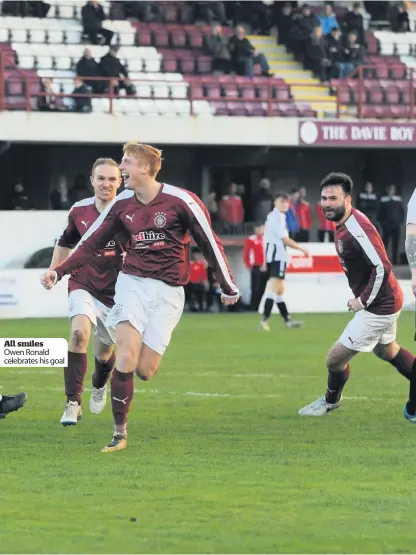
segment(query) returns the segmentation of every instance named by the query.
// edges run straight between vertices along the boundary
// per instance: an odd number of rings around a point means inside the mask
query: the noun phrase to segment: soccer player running
[[[27,394],[23,392],[17,394],[11,395],[0,395],[0,419],[4,419],[9,413],[14,412],[22,408],[25,403],[27,399]]]
[[[274,203],[274,208],[267,217],[265,224],[264,238],[265,260],[269,277],[266,287],[266,297],[264,305],[263,319],[260,324],[261,329],[265,331],[270,331],[269,322],[275,301],[287,328],[296,328],[301,326],[304,322],[291,320],[284,298],[285,283],[284,283],[288,257],[286,249],[288,247],[301,251],[306,256],[309,252],[289,237],[286,221],[286,214],[290,206],[290,198],[288,194],[284,192],[280,192],[275,196]]]
[[[46,288],[51,288],[60,278],[87,263],[94,251],[121,230],[128,234],[125,262],[116,282],[115,304],[107,320],[107,325],[116,325],[117,361],[111,380],[111,398],[115,425],[113,439],[102,451],[106,452],[117,451],[127,447],[127,419],[134,391],[133,374],[135,370],[141,379],[148,380],[158,371],[161,360],[183,311],[184,303],[183,285],[187,283],[190,271],[189,254],[191,233],[209,265],[215,269],[216,277],[222,288],[222,300],[225,305],[235,304],[239,298],[239,292],[232,279],[222,245],[212,230],[208,212],[198,197],[191,192],[155,180],[161,166],[161,151],[151,146],[130,142],[123,147],[124,155],[120,166],[124,178],[126,190],[115,199],[83,236],[77,248],[67,260],[53,271],[46,272],[44,280]]]
[[[349,377],[350,371],[349,361],[359,352],[371,352],[397,369],[399,373],[410,380],[415,357],[396,343],[396,328],[403,302],[403,293],[394,275],[381,238],[375,227],[365,215],[352,207],[352,180],[348,175],[341,173],[330,173],[325,177],[320,186],[322,207],[327,219],[336,223],[335,246],[354,298],[348,301],[348,310],[356,314],[329,352],[327,358],[328,380],[326,393],[316,401],[299,410],[300,416],[321,416],[339,407],[342,399],[342,391]]]
[[[412,287],[413,293],[416,297],[416,189],[408,204],[407,217],[405,249],[412,275]],[[409,400],[404,408],[404,414],[407,419],[416,424],[416,359],[412,368],[412,374],[410,379]],[[415,334],[415,341],[416,339],[416,332]]]
[[[92,377],[92,392],[90,400],[90,411],[98,415],[104,408],[106,403],[106,383],[115,363],[114,345],[115,341],[115,331],[105,324],[107,316],[114,303],[115,285],[119,271],[122,265],[122,249],[119,236],[113,234],[105,241],[99,244],[86,263],[72,272],[68,284],[69,315],[71,328],[68,349],[68,366],[64,368],[65,393],[67,398],[65,408],[60,423],[64,426],[76,425],[82,414],[81,404],[84,380],[87,369],[87,348],[90,340],[92,328],[94,328],[94,344],[95,370]],[[91,174],[91,182],[95,196],[75,203],[69,211],[67,225],[55,247],[50,267],[52,271],[67,259],[74,248],[104,210],[115,198],[121,183],[121,173],[117,162],[109,158],[99,158],[94,163]],[[41,278],[41,283],[45,285],[45,273]]]

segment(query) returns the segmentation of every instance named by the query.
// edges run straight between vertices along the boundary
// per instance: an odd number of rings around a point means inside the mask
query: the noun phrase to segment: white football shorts
[[[107,319],[107,325],[112,327],[123,321],[127,321],[141,334],[143,343],[161,355],[163,355],[170,342],[172,333],[179,321],[183,312],[185,299],[183,287],[172,287],[161,281],[151,278],[137,277],[120,272],[116,284],[114,299],[115,303]]]
[[[115,329],[107,326],[106,321],[109,313],[111,309],[95,298],[88,292],[84,290],[78,289],[70,292],[68,297],[69,313],[69,319],[77,315],[86,315],[90,320],[94,328],[94,334],[104,345],[111,345],[115,344]]]
[[[355,314],[354,318],[347,325],[339,340],[344,346],[355,351],[362,352],[371,352],[377,344],[387,345],[391,343],[396,339],[397,327],[397,322],[401,311],[391,315],[378,315],[371,313],[366,310],[361,310]]]

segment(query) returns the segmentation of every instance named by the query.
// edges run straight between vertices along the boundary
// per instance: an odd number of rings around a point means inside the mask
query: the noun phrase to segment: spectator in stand
[[[328,57],[326,42],[322,35],[322,28],[319,26],[314,28],[313,33],[307,44],[306,50],[305,61],[306,67],[319,77],[320,81],[323,83],[327,83],[329,70],[331,66],[331,62]]]
[[[124,88],[127,95],[135,95],[135,88],[129,79],[129,75],[126,67],[120,61],[117,56],[119,49],[117,45],[112,45],[109,49],[108,53],[101,58],[100,65],[102,76],[122,79],[114,85],[114,94],[119,94],[120,89]],[[108,90],[108,81],[105,86]]]
[[[251,33],[259,35],[270,35],[271,23],[271,13],[270,4],[273,4],[273,2],[261,1],[256,1],[244,2],[245,4],[249,4],[250,12],[249,21],[251,28]]]
[[[147,23],[154,22],[163,22],[163,3],[155,2],[147,0],[143,1],[136,1],[125,1],[124,4],[126,18],[131,18],[138,19],[142,21]]]
[[[89,0],[83,7],[81,11],[84,33],[87,35],[90,42],[95,45],[100,44],[110,45],[114,34],[113,31],[103,28],[102,22],[107,18],[103,8],[100,4],[98,0]]]
[[[38,97],[37,105],[39,111],[62,111],[64,107],[62,103],[60,105],[57,95],[57,89],[52,78],[46,78],[41,81],[41,92],[46,94]]]
[[[325,37],[327,50],[327,55],[331,65],[328,69],[328,78],[344,78],[351,72],[349,71],[346,73],[348,65],[343,62],[343,44],[341,38],[341,33],[340,28],[336,27],[331,30],[333,31]]]
[[[92,91],[91,87],[87,86],[81,78],[77,77],[74,81],[74,89],[72,94],[74,95],[74,111],[81,113],[92,113],[92,108],[91,97]],[[89,95],[87,96],[77,96],[79,95]]]
[[[278,35],[278,43],[283,44],[290,47],[292,35],[292,31],[294,26],[295,16],[291,4],[287,2],[284,5],[279,15],[277,23]]]
[[[364,54],[365,56],[364,48],[358,41],[358,37],[357,32],[353,31],[349,33],[344,46],[343,53],[344,59],[343,68],[343,77],[347,77],[349,75],[358,67],[364,63]]]
[[[229,194],[222,197],[219,206],[219,214],[220,220],[226,224],[225,226],[228,231],[233,231],[243,223],[244,217],[244,210],[241,197],[237,194],[238,186],[236,183],[232,183],[229,188]]]
[[[210,215],[212,221],[214,221],[218,220],[218,204],[216,200],[216,192],[214,191],[210,191],[207,196],[203,199],[203,201]]]
[[[333,7],[330,3],[326,3],[325,5],[323,14],[319,17],[320,27],[321,25],[323,36],[327,35],[331,32],[334,27],[339,27],[339,25],[335,15]]]
[[[307,195],[307,191],[305,187],[301,187],[299,190],[299,196],[297,201],[295,201],[296,213],[299,224],[299,230],[296,235],[295,240],[298,242],[309,242],[309,237],[312,221],[310,204],[306,199]]]
[[[356,208],[366,215],[375,226],[378,227],[377,219],[378,217],[378,199],[377,195],[374,191],[373,184],[370,182],[366,182],[363,190],[357,195],[356,202]]]
[[[205,53],[212,58],[212,67],[213,71],[217,71],[229,73],[231,69],[230,65],[231,55],[229,50],[227,41],[222,34],[222,27],[219,25],[215,25],[210,36],[206,39],[205,48]]]
[[[396,195],[396,186],[392,184],[387,187],[387,195],[381,197],[380,202],[379,215],[378,219],[381,227],[383,241],[386,249],[388,252],[390,243],[392,247],[392,253],[391,260],[394,265],[399,264],[399,245],[401,226],[404,223],[405,211],[401,195]]]
[[[290,205],[289,209],[286,214],[286,223],[289,235],[290,238],[294,239],[297,235],[300,229],[299,224],[296,207],[296,203],[298,200],[300,195],[299,190],[295,188],[291,190],[290,197]]]
[[[11,196],[11,200],[10,204],[11,206],[11,210],[31,210],[31,205],[29,199],[25,192],[24,187],[20,179],[17,179],[14,184],[13,189]]]
[[[256,225],[254,234],[245,239],[243,253],[243,260],[246,267],[250,272],[251,276],[251,291],[250,310],[257,311],[268,280],[268,273],[264,269],[264,224],[258,222]]]
[[[353,31],[357,32],[358,38],[358,42],[363,45],[367,44],[366,43],[365,38],[364,21],[361,12],[361,4],[357,2],[353,6],[352,10],[349,10],[345,15],[341,23],[341,26],[344,32],[347,34]]]
[[[319,223],[318,236],[318,241],[322,243],[325,242],[334,242],[335,226],[335,222],[327,220],[322,208],[321,203],[318,201],[316,204],[316,214],[318,218]]]
[[[259,184],[259,188],[253,196],[252,201],[254,208],[253,213],[255,221],[263,223],[265,222],[268,215],[273,209],[273,196],[270,192],[270,181],[266,178],[261,179]]]
[[[77,202],[86,198],[91,197],[91,192],[89,189],[84,175],[78,174],[75,179],[74,186],[69,189],[68,193],[68,197],[70,206]]]
[[[215,20],[224,25],[228,24],[227,23],[227,19],[225,7],[224,2],[211,0],[211,1],[196,2],[196,10],[195,19],[198,19],[200,17],[204,20],[210,25],[212,24],[214,20]]]
[[[410,32],[410,25],[409,16],[404,3],[399,3],[398,5],[393,7],[393,12],[391,18],[391,24],[393,32]]]
[[[272,76],[269,72],[270,69],[266,58],[263,53],[257,53],[254,47],[251,43],[245,36],[245,32],[243,26],[238,26],[236,29],[235,36],[231,37],[229,41],[229,50],[231,54],[232,66],[237,74],[252,77],[254,73],[254,65],[258,63],[260,65],[263,76]]]
[[[92,56],[91,48],[85,48],[83,55],[77,63],[76,70],[77,76],[85,78],[86,77],[101,77],[101,70],[100,66]],[[103,86],[102,81],[96,80],[92,80],[84,79],[84,83],[92,89],[95,94],[100,94],[102,90]]]
[[[191,253],[190,272],[189,282],[185,287],[185,294],[188,307],[192,312],[204,312],[204,301],[208,287],[208,282],[207,265],[203,257],[198,248],[193,248]]]
[[[302,8],[302,13],[298,16],[294,15],[294,23],[291,25],[292,29],[289,36],[289,47],[294,53],[296,57],[303,57],[307,49],[307,46],[313,33],[315,28],[320,26],[318,18],[313,14],[309,5],[305,4]],[[288,21],[289,25],[290,21]]]

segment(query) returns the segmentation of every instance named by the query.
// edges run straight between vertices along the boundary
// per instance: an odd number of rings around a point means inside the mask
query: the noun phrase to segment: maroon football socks
[[[134,373],[123,373],[114,368],[111,379],[111,396],[112,408],[115,426],[115,435],[121,435],[126,437],[127,433],[127,420],[130,406],[134,392]]]
[[[113,352],[111,356],[106,362],[101,362],[95,357],[95,370],[92,377],[92,384],[95,388],[100,389],[106,384],[114,367],[116,358]]]
[[[350,372],[350,368],[348,363],[344,370],[340,372],[329,372],[328,377],[328,383],[327,390],[325,394],[325,398],[327,403],[334,404],[340,400],[342,391],[345,385],[349,378]]]
[[[415,357],[410,352],[401,347],[397,354],[392,360],[388,361],[391,364],[396,368],[399,373],[409,380],[411,380],[412,371],[412,367],[415,360]]]
[[[68,366],[64,368],[65,393],[67,397],[67,401],[76,401],[80,406],[82,396],[84,379],[87,369],[87,353],[76,353],[68,351]]]

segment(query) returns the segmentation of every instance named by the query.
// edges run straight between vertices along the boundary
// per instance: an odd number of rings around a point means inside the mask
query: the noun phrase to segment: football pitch
[[[325,354],[348,320],[350,315],[306,315],[304,329],[286,330],[277,316],[271,320],[272,332],[259,333],[257,315],[226,314],[222,315],[185,315],[175,333],[158,375],[150,382],[135,381],[136,392],[131,411],[128,450],[104,455],[99,450],[111,439],[112,425],[110,402],[99,417],[88,412],[89,390],[84,394],[84,417],[77,427],[64,428],[58,423],[64,406],[62,369],[0,369],[0,393],[27,390],[29,397],[25,408],[0,421],[0,553],[405,553],[415,553],[414,496],[414,462],[416,458],[416,427],[404,420],[402,409],[408,390],[407,382],[389,365],[365,354],[352,362],[352,372],[341,408],[324,418],[307,419],[297,416],[297,410],[323,393],[326,385]],[[0,321],[0,337],[67,337],[68,323],[66,319]],[[399,341],[413,352],[414,314],[404,313],[399,323]],[[86,385],[89,389],[93,359],[91,355]]]

